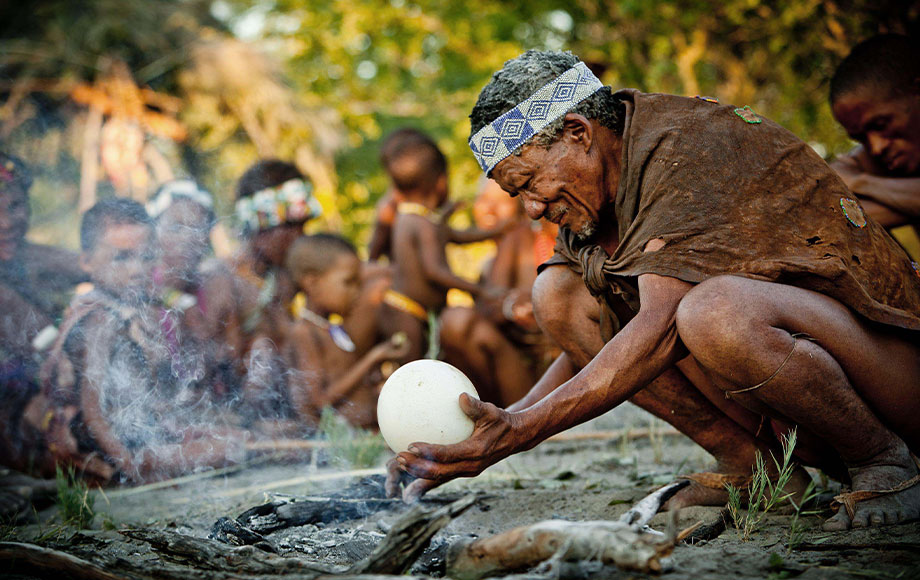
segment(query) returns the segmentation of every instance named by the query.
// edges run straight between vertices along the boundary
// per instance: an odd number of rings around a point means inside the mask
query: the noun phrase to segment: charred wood
[[[375,573],[380,574],[402,574],[406,572],[426,548],[434,536],[454,518],[461,514],[477,502],[477,496],[468,496],[435,510],[417,504],[397,522],[393,526],[387,535],[370,556],[350,569],[348,573],[355,574]]]

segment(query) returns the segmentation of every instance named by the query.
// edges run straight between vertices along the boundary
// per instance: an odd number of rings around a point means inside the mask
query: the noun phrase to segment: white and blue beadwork
[[[604,86],[582,61],[578,63],[545,85],[521,103],[482,128],[470,139],[469,146],[484,172],[488,175],[498,163],[513,153],[533,136],[574,108],[579,103],[596,92]]]
[[[176,202],[185,199],[190,200],[209,210],[213,210],[214,203],[211,193],[199,187],[197,183],[189,179],[177,179],[163,185],[146,205],[146,210],[150,217],[157,218]]]

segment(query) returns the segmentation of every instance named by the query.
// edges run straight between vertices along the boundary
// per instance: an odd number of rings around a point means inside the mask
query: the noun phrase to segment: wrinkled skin
[[[403,497],[415,497],[440,483],[457,477],[474,475],[507,456],[531,448],[554,434],[599,415],[648,388],[654,380],[689,355],[702,371],[707,388],[698,391],[712,401],[727,391],[750,387],[775,374],[766,386],[732,397],[737,409],[764,415],[777,425],[796,425],[838,454],[848,469],[855,490],[888,489],[918,474],[908,451],[920,449],[920,434],[914,420],[920,410],[920,349],[909,337],[890,328],[870,325],[832,298],[800,288],[730,276],[717,276],[697,285],[666,276],[647,274],[638,276],[640,308],[631,321],[570,379],[560,372],[554,380],[541,379],[522,405],[506,410],[461,395],[460,406],[476,423],[472,437],[458,445],[444,446],[416,443],[392,460],[391,473],[398,469],[421,479],[408,485]],[[492,176],[510,195],[520,195],[531,219],[545,218],[599,244],[612,254],[616,244],[616,230],[610,215],[619,180],[621,143],[617,135],[593,121],[570,112],[560,139],[547,148],[532,144],[496,165]],[[859,503],[851,520],[843,509],[825,524],[829,530],[902,522],[920,516],[920,485],[905,491]],[[806,333],[816,341],[793,340],[792,333]],[[391,475],[390,493],[396,493],[396,477]]]

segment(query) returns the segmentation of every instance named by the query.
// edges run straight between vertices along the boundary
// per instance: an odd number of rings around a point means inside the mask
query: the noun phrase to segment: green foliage
[[[386,450],[386,445],[381,435],[362,429],[353,427],[330,407],[323,409],[318,430],[329,443],[328,453],[331,461],[343,467],[352,468],[364,468],[376,465],[381,455]]]
[[[782,462],[771,456],[776,469],[776,477],[774,482],[771,478],[762,454],[757,452],[751,481],[746,488],[748,500],[747,510],[743,509],[743,490],[731,484],[725,484],[729,497],[728,507],[736,528],[740,533],[742,541],[748,541],[752,534],[759,529],[768,512],[793,495],[785,492],[785,487],[789,481],[796,466],[791,460],[797,437],[795,428],[789,434],[783,437],[782,446]]]
[[[816,0],[726,0],[625,0],[439,1],[431,0],[195,0],[51,0],[10,3],[0,10],[0,78],[15,82],[0,85],[0,134],[5,146],[40,166],[35,221],[50,226],[64,221],[73,232],[84,110],[73,105],[63,90],[17,91],[23,78],[95,80],[111,57],[126,62],[137,82],[182,99],[180,117],[190,132],[185,144],[158,143],[178,174],[191,174],[217,193],[220,211],[228,211],[236,178],[260,155],[292,159],[316,181],[329,219],[317,226],[339,229],[361,246],[366,241],[376,202],[388,186],[376,157],[380,140],[388,131],[409,124],[432,133],[450,161],[452,195],[465,200],[473,197],[480,171],[466,147],[469,113],[482,86],[504,62],[529,48],[571,50],[596,67],[610,86],[690,95],[703,94],[752,108],[834,155],[852,145],[830,116],[826,84],[836,64],[856,42],[879,31],[903,31],[917,23],[918,13],[894,10],[895,2],[859,0],[845,4]]]
[[[88,528],[96,515],[94,509],[95,497],[90,495],[88,485],[75,474],[73,467],[68,466],[65,470],[59,464],[56,469],[57,497],[57,505],[63,524],[81,529]]]

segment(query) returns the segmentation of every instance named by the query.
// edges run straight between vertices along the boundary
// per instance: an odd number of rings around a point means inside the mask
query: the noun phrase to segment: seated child
[[[376,427],[376,404],[381,378],[376,372],[383,361],[402,358],[408,349],[406,341],[389,340],[376,345],[364,353],[359,352],[341,323],[355,305],[361,289],[361,264],[354,247],[342,237],[331,234],[317,234],[299,238],[289,250],[286,261],[287,270],[301,292],[290,337],[290,358],[296,371],[291,387],[291,398],[302,419],[316,421],[323,407],[333,407],[353,425],[366,428]]]
[[[186,359],[194,368],[185,368],[182,372],[199,374],[198,382],[208,387],[211,398],[216,401],[227,402],[238,396],[245,370],[244,361],[249,348],[242,331],[240,292],[241,280],[220,260],[207,258],[211,248],[209,235],[215,221],[213,196],[190,179],[177,179],[162,184],[146,205],[147,212],[155,221],[159,251],[159,263],[154,270],[157,298],[168,346],[173,353],[182,342],[184,351],[192,350],[199,355],[194,361]]]
[[[834,117],[860,146],[831,164],[847,185],[860,199],[860,203],[870,216],[887,228],[920,223],[920,43],[917,39],[899,35],[884,34],[859,43],[839,66],[831,80],[830,101]]]
[[[83,216],[80,235],[82,251],[80,263],[89,275],[95,289],[73,301],[51,354],[42,369],[43,388],[51,409],[41,422],[50,448],[59,462],[72,464],[87,477],[101,483],[113,481],[143,482],[176,475],[203,466],[221,466],[239,457],[242,434],[198,427],[206,420],[204,410],[196,406],[185,408],[177,403],[182,385],[175,370],[175,359],[166,344],[159,318],[151,303],[154,287],[152,277],[156,247],[153,224],[141,205],[131,200],[110,197],[99,202]]]
[[[389,307],[381,311],[382,326],[390,332],[405,332],[412,347],[403,362],[427,356],[432,359],[438,355],[437,316],[445,305],[448,289],[455,288],[468,292],[475,298],[498,300],[502,299],[502,291],[465,280],[453,274],[446,259],[445,244],[457,238],[455,232],[443,226],[443,217],[436,212],[448,200],[447,160],[432,139],[417,131],[403,130],[395,146],[389,147],[386,169],[395,190],[403,201],[398,204],[396,217],[392,227],[391,251],[394,271],[392,289],[384,296],[384,303]],[[459,239],[468,242],[494,237],[496,232],[463,232]]]

